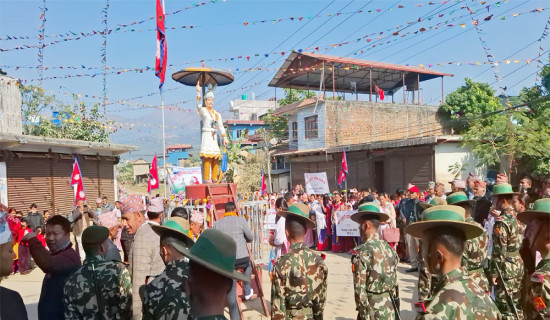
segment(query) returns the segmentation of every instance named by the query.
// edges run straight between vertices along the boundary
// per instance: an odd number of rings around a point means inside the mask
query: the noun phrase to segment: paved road
[[[356,320],[355,303],[353,293],[353,284],[351,273],[350,254],[341,254],[327,253],[326,262],[329,269],[328,286],[328,299],[324,315],[324,319],[335,320]],[[14,275],[2,281],[1,285],[19,292],[22,296],[27,308],[29,319],[37,319],[37,305],[39,298],[43,274],[40,269],[36,269],[28,275]],[[413,299],[413,293],[416,300],[416,289],[417,273],[407,274],[404,271],[408,266],[404,264],[399,264],[399,280],[401,303],[401,313],[402,319],[414,319],[414,314],[411,310],[411,306]],[[243,312],[244,319],[256,320],[257,319],[269,319],[261,313],[262,308],[258,299],[244,303]],[[263,272],[262,276],[264,291],[269,306],[270,296],[270,284],[268,272]]]

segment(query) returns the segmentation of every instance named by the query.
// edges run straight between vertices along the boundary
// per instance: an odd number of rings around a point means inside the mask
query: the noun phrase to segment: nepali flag
[[[161,90],[165,80],[165,75],[167,63],[167,47],[165,31],[165,19],[164,0],[156,0],[157,34],[157,46],[155,62],[155,75],[160,78],[159,90],[160,88]]]
[[[375,91],[379,96],[382,101],[383,101],[385,96],[384,95],[384,91],[375,84]]]
[[[75,201],[75,205],[76,205],[78,200],[81,199],[85,202],[86,198],[81,172],[76,156],[73,164],[73,168],[71,176],[71,181],[70,186],[73,187],[76,185]]]
[[[261,195],[265,194],[267,192],[267,188],[265,180],[265,176],[264,174],[263,167],[262,165],[261,172]]]
[[[343,152],[341,168],[340,173],[338,179],[338,183],[341,187],[342,185],[342,184],[346,179],[348,172],[347,160],[345,150],[344,148]]]
[[[156,155],[155,155],[152,162],[151,168],[149,172],[148,179],[148,190],[149,194],[153,189],[158,189],[159,187],[158,171],[157,166],[157,159]]]

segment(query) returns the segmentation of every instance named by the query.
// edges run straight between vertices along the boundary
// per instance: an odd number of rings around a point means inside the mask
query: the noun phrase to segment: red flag
[[[343,151],[343,155],[340,173],[338,179],[338,184],[341,186],[344,181],[346,180],[346,176],[348,172],[347,160],[345,150]]]
[[[157,29],[157,46],[155,62],[155,75],[159,77],[160,81],[159,88],[162,88],[165,79],[165,75],[167,63],[167,47],[165,31],[165,19],[164,0],[157,0],[156,3]]]
[[[385,96],[384,95],[384,91],[378,87],[379,86],[375,84],[375,91],[379,96],[382,101],[383,101]]]
[[[267,192],[267,188],[265,180],[265,176],[264,174],[263,167],[262,165],[261,172],[261,195],[265,194]]]
[[[73,168],[71,176],[71,181],[70,186],[72,187],[77,184],[76,190],[75,197],[75,206],[80,198],[84,201],[86,200],[85,190],[84,189],[81,171],[78,162],[76,158],[73,164]]]
[[[149,172],[148,179],[148,190],[149,194],[153,189],[158,189],[159,187],[158,173],[157,164],[157,159],[156,155],[155,155],[152,162],[151,168]]]

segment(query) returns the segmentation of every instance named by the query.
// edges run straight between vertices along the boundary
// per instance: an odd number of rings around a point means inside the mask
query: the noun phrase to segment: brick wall
[[[446,134],[437,118],[437,107],[417,105],[389,104],[370,103],[363,101],[326,101],[325,111],[326,115],[326,147],[329,147],[411,138]]]

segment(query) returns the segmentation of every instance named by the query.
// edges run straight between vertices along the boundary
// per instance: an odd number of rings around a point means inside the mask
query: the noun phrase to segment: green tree
[[[128,183],[132,183],[134,182],[133,169],[133,165],[129,162],[127,161],[123,163],[122,162],[117,165],[117,179],[119,182]]]
[[[454,109],[451,117],[456,113],[462,112],[460,121],[463,144],[471,149],[481,163],[489,165],[500,165],[502,171],[510,173],[513,167],[523,163],[530,166],[529,171],[538,174],[550,173],[548,162],[550,146],[550,107],[548,99],[545,100],[541,86],[523,89],[520,98],[528,107],[511,108],[502,104],[494,105],[496,97],[488,95],[495,93],[491,90],[487,90],[488,85],[471,82],[467,80],[467,86],[472,89],[466,92],[463,87],[452,93],[453,97],[459,97],[463,103],[460,108]],[[508,166],[504,167],[505,162]]]
[[[440,108],[440,114],[444,121],[453,120],[452,125],[453,130],[457,133],[461,133],[469,127],[470,123],[463,120],[483,114],[501,109],[502,105],[499,100],[495,95],[495,91],[486,83],[475,82],[469,78],[465,78],[465,85],[452,92],[445,98],[445,102]],[[480,124],[484,126],[491,125],[492,118],[479,118]]]
[[[22,104],[23,130],[25,134],[48,137],[100,142],[109,142],[109,130],[107,129],[111,124],[104,122],[104,116],[100,110],[100,105],[96,103],[89,105],[79,99],[78,95],[73,95],[73,102],[69,104],[62,103],[53,96],[49,96],[45,94],[43,89],[33,86],[21,87],[22,95],[23,99]],[[59,116],[55,120],[48,115],[58,111]],[[116,131],[116,128],[110,130]]]
[[[281,116],[277,116],[273,114],[274,110],[270,109],[267,114],[261,117],[268,126],[268,130],[270,134],[270,136],[275,138],[278,140],[283,140],[288,139],[288,121],[286,117]]]
[[[279,100],[278,101],[279,106],[284,106],[295,102],[302,101],[309,98],[315,97],[315,92],[301,89],[294,89],[284,88],[285,97]]]
[[[229,143],[226,149],[228,161],[228,169],[224,175],[226,181],[231,183],[235,182],[236,174],[240,166],[242,166],[245,164],[247,156],[252,148],[253,147],[247,146],[242,147],[242,143],[244,138],[243,134],[237,141],[232,140],[232,135],[227,135]]]

